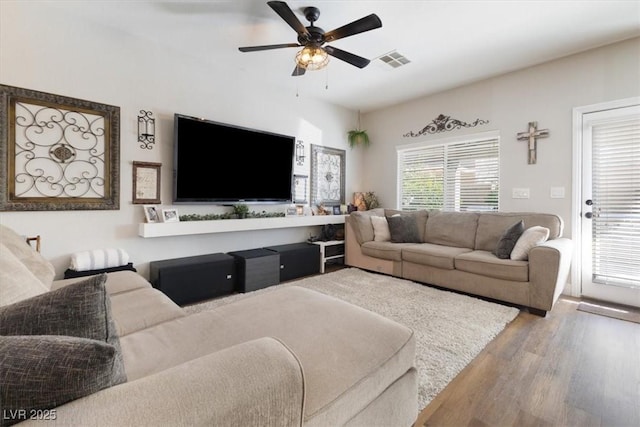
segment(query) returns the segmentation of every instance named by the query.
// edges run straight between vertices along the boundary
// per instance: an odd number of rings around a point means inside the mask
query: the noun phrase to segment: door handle
[[[586,212],[584,215],[587,219],[591,219],[593,215],[592,212]]]

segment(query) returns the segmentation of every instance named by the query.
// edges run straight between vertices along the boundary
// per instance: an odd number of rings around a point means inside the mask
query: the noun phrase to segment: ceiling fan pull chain
[[[328,90],[329,86],[329,71],[327,67],[326,71],[326,75],[325,90]]]

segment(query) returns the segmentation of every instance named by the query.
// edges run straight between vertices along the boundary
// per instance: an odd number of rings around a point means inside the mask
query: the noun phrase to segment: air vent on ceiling
[[[378,58],[381,62],[393,68],[398,68],[411,62],[408,58],[394,50],[379,57]]]

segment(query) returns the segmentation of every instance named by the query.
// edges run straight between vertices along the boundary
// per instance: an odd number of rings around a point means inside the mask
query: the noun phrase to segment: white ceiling
[[[66,8],[93,22],[100,23],[174,49],[180,49],[213,67],[225,67],[229,73],[243,73],[245,77],[288,91],[299,91],[301,96],[314,97],[355,110],[366,112],[582,51],[640,35],[640,0],[572,1],[561,0],[443,1],[359,1],[291,0],[286,2],[304,24],[309,25],[301,11],[307,6],[316,6],[322,11],[316,25],[328,31],[375,12],[383,23],[382,28],[335,41],[330,45],[373,60],[367,68],[359,69],[332,57],[326,70],[307,72],[304,76],[292,77],[296,48],[240,53],[237,47],[296,42],[296,33],[262,0],[227,1],[126,1],[92,0],[83,2],[58,0],[51,6]],[[394,50],[405,55],[412,63],[394,70],[373,59]]]

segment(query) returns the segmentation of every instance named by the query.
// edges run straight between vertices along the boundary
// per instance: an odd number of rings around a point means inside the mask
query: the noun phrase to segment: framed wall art
[[[160,175],[161,163],[141,162],[133,161],[133,188],[132,202],[135,204],[157,204],[161,203],[160,188]]]
[[[119,107],[0,84],[0,211],[58,210],[119,210],[119,187],[120,111]]]
[[[336,149],[311,144],[311,200],[314,204],[337,205],[343,204],[345,199],[345,150]]]

